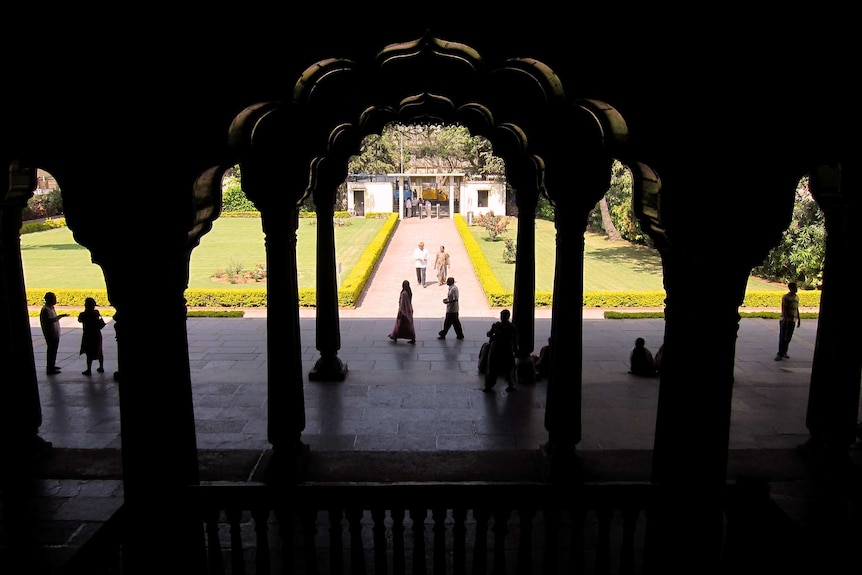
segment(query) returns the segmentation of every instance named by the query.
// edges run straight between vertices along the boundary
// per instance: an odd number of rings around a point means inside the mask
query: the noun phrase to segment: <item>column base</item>
[[[335,354],[334,356],[322,357],[318,359],[314,367],[309,373],[309,381],[345,381],[348,369],[347,364],[343,363]]]

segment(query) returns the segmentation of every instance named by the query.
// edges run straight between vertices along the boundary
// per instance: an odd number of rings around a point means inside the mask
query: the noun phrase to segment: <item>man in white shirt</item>
[[[412,202],[410,197],[409,196],[405,199],[404,210],[404,217],[407,218],[411,217],[412,211]]]
[[[413,251],[413,257],[415,264],[417,283],[421,283],[422,287],[426,288],[426,272],[429,254],[429,253],[424,246],[424,242],[419,241],[417,248]]]

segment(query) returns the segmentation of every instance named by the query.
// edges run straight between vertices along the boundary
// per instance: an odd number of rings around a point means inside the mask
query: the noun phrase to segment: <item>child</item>
[[[101,330],[105,325],[104,321],[96,307],[96,301],[91,297],[85,298],[85,310],[80,313],[78,317],[78,322],[82,324],[83,329],[80,349],[79,354],[86,354],[87,369],[81,375],[91,375],[91,368],[93,360],[97,360],[99,366],[96,370],[100,373],[104,373],[103,362],[103,355]]]

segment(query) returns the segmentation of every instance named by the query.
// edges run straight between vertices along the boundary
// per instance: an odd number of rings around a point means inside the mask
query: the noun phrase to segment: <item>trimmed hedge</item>
[[[398,213],[366,213],[367,218],[383,218],[387,220],[338,289],[338,304],[342,307],[355,307],[357,302],[398,224]],[[505,289],[493,273],[462,214],[455,214],[454,222],[471,261],[475,262],[475,271],[491,307],[512,307],[513,293]],[[258,289],[186,289],[185,295],[189,308],[243,308],[266,307],[266,290]],[[584,293],[583,306],[595,308],[664,308],[665,290],[650,291],[624,292],[597,291]],[[103,289],[55,289],[59,306],[83,306],[85,297],[92,297],[103,305],[108,305],[107,291]],[[742,308],[780,308],[784,291],[751,291],[746,293]],[[820,308],[820,290],[800,290],[798,294],[802,308]],[[312,288],[299,289],[299,307],[316,307],[316,290]],[[553,292],[536,291],[535,308],[550,308],[553,302]],[[27,289],[28,306],[41,306],[44,302],[44,291]],[[40,226],[44,229],[65,225],[64,217],[41,224],[24,224],[28,226]],[[301,212],[299,217],[315,217],[315,212]],[[350,217],[348,212],[337,212],[335,217]]]
[[[393,233],[398,222],[398,213],[391,213],[380,230],[365,249],[354,267],[342,283],[338,291],[338,302],[340,307],[355,307],[358,300],[379,259],[386,247]],[[316,306],[316,301],[311,304]]]

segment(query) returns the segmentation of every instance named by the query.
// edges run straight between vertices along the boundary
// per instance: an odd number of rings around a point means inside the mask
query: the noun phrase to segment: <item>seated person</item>
[[[538,355],[530,355],[534,366],[537,380],[548,376],[550,368],[550,337],[548,340],[548,344],[542,347]]]
[[[507,384],[506,391],[510,392],[515,391],[514,382],[515,354],[517,347],[517,333],[510,319],[511,314],[509,310],[505,309],[500,312],[500,321],[495,322],[487,333],[490,343],[487,354],[487,368],[483,391],[491,392],[499,377],[503,377]]]
[[[654,358],[650,350],[645,347],[645,340],[639,336],[635,341],[635,346],[630,355],[630,368],[629,373],[644,377],[654,377],[656,374],[656,367]]]

